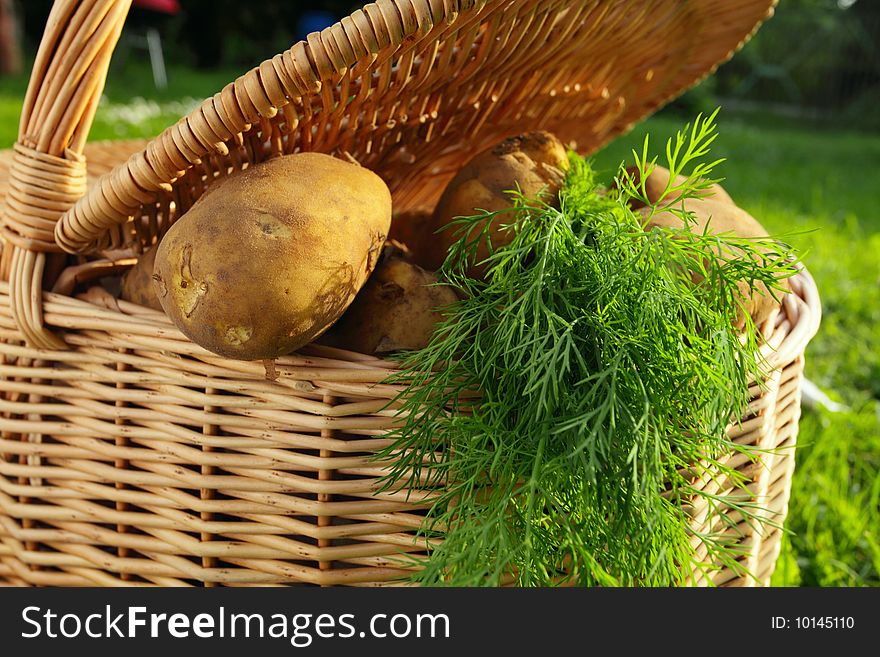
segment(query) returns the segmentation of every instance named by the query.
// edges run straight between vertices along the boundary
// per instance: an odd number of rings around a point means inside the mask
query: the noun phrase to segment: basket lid
[[[241,76],[98,181],[56,226],[56,242],[73,252],[152,244],[216,177],[280,153],[313,150],[352,157],[382,176],[391,188],[398,211],[435,202],[447,180],[474,154],[507,136],[532,129],[547,129],[589,154],[711,73],[737,50],[772,12],[775,0],[378,0]]]

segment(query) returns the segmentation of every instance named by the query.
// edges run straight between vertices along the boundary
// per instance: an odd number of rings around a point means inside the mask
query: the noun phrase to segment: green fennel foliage
[[[463,299],[445,310],[446,316],[426,348],[405,355],[397,381],[408,383],[400,397],[402,426],[393,432],[394,445],[381,455],[392,462],[385,488],[430,488],[437,494],[421,529],[434,545],[414,577],[423,584],[496,585],[510,581],[522,585],[665,585],[685,583],[688,573],[713,563],[735,564],[736,551],[717,508],[723,503],[760,523],[737,474],[723,460],[732,451],[753,452],[732,443],[725,432],[731,418],[741,416],[749,400],[748,383],[761,371],[756,338],[742,339],[732,327],[738,304],[737,280],[759,281],[778,289],[780,279],[793,273],[789,251],[771,240],[750,240],[690,231],[688,213],[674,204],[658,204],[682,215],[684,228],[645,230],[627,203],[645,194],[621,166],[615,191],[601,188],[587,161],[573,154],[558,206],[517,195],[512,208],[496,217],[485,214],[458,220],[460,235],[441,270],[442,278],[461,292]],[[713,117],[697,120],[692,131],[670,142],[666,158],[674,175],[704,156],[714,136]],[[513,240],[495,249],[484,262],[484,281],[468,277],[478,241],[488,239],[487,218],[503,221]],[[697,497],[708,505],[712,528],[699,536],[710,554],[697,557],[688,512]],[[720,497],[704,492],[693,480],[708,477],[730,480],[736,492]],[[712,165],[697,165],[685,188],[674,190],[686,197],[700,194]],[[643,175],[651,169],[646,153],[635,162]]]

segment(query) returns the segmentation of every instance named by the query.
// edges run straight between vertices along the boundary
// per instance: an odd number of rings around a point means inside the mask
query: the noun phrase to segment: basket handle
[[[42,314],[42,280],[48,254],[63,253],[54,238],[55,223],[86,191],[86,162],[82,153],[104,85],[111,56],[132,0],[55,0],[34,63],[21,115],[18,140],[13,149],[13,162],[9,173],[8,190],[0,215],[0,230],[5,243],[0,264],[0,277],[8,279],[11,313],[21,334],[30,345],[40,348],[66,348],[66,344],[44,326]]]
[[[144,151],[136,153],[97,182],[89,195],[76,203],[56,225],[55,240],[62,248],[71,253],[88,253],[119,246],[123,240],[122,226],[145,204],[155,202],[158,195],[172,192],[172,184],[204,157],[213,153],[228,154],[228,142],[258,124],[264,125],[294,99],[323,94],[328,81],[345,70],[367,63],[377,68],[381,57],[386,57],[407,38],[417,34],[426,35],[434,26],[449,25],[463,17],[477,15],[489,0],[375,0],[333,25],[310,35],[283,53],[263,62],[206,100],[194,111],[153,139]],[[333,101],[329,92],[323,95],[324,107]]]

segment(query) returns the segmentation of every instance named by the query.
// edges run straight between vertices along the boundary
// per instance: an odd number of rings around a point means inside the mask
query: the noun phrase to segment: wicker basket
[[[129,3],[123,0],[56,0],[28,90],[3,219],[5,282],[0,282],[0,578],[17,585],[377,585],[398,583],[407,573],[398,555],[425,553],[417,532],[430,491],[376,492],[381,471],[369,456],[386,444],[395,411],[384,408],[398,390],[382,383],[394,366],[378,358],[313,345],[276,362],[277,380],[267,380],[261,364],[222,359],[189,342],[162,314],[95,291],[77,296],[43,291],[43,271],[61,249],[90,254],[148,247],[218,177],[281,152],[312,150],[351,155],[387,180],[398,212],[433,203],[457,168],[479,149],[524,129],[545,128],[589,153],[706,75],[733,53],[772,9],[772,0],[487,0],[380,0],[266,62],[235,81],[86,190],[82,150],[112,50]],[[730,428],[737,441],[769,449],[759,461],[734,462],[748,477],[756,500],[776,522],[761,530],[739,519],[740,567],[692,577],[693,584],[751,585],[768,582],[776,559],[794,463],[804,348],[818,327],[819,304],[814,283],[805,270],[794,281],[780,313],[764,326],[770,369],[764,386],[754,385],[749,415]],[[705,523],[705,509],[696,509],[694,524]],[[724,483],[707,482],[724,495]]]

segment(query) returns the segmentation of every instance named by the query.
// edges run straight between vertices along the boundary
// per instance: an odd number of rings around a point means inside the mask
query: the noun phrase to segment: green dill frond
[[[794,273],[791,253],[778,242],[692,232],[689,228],[646,231],[628,205],[630,198],[646,200],[644,190],[621,166],[613,192],[600,187],[588,161],[574,155],[557,207],[518,195],[502,220],[511,242],[489,251],[483,281],[468,277],[478,242],[489,238],[487,214],[457,219],[459,236],[441,270],[441,278],[461,291],[463,299],[445,310],[445,317],[427,348],[404,355],[394,382],[407,384],[398,399],[402,426],[391,433],[395,443],[379,456],[391,463],[385,489],[432,488],[437,495],[421,529],[435,544],[414,579],[427,585],[494,586],[510,581],[522,585],[682,585],[691,572],[719,563],[734,567],[738,555],[719,508],[733,507],[747,520],[763,523],[761,510],[748,502],[742,477],[727,465],[731,452],[755,454],[729,440],[726,427],[748,407],[750,381],[761,378],[762,366],[754,326],[747,325],[744,337],[733,328],[738,309],[738,281],[780,289],[779,280]],[[668,142],[666,157],[672,177],[690,169],[686,185],[666,189],[685,197],[700,195],[716,162],[701,164],[715,135],[714,113]],[[642,154],[634,154],[643,181],[653,166],[646,141]],[[691,528],[691,509],[704,508],[708,520]],[[709,551],[702,559],[694,548],[694,532]]]

